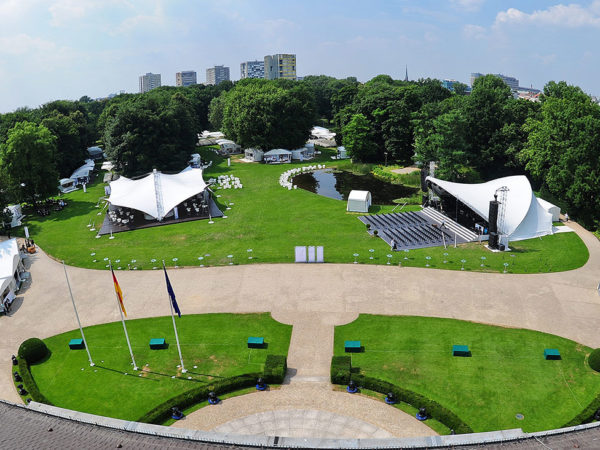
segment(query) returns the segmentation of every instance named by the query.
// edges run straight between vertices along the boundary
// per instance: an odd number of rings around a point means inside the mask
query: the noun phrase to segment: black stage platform
[[[221,212],[212,198],[209,199],[210,217],[208,208],[202,209],[197,213],[191,207],[189,212],[186,208],[179,205],[178,212],[179,218],[176,219],[172,216],[161,221],[153,220],[145,220],[143,212],[136,210],[131,210],[135,217],[126,224],[110,221],[107,211],[98,235],[104,235],[112,233],[116,233],[130,231],[138,229],[148,228],[204,219],[223,217],[224,214]],[[111,210],[116,208],[109,205]]]
[[[362,222],[370,225],[369,234],[373,235],[376,229],[378,236],[391,246],[392,238],[396,243],[396,251],[407,249],[412,249],[448,245],[454,245],[455,240],[458,245],[478,239],[476,234],[430,208],[420,211],[371,215],[358,217]]]

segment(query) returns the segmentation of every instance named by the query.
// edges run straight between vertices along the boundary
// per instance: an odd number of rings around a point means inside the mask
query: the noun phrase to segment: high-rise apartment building
[[[215,66],[206,70],[206,84],[211,85],[217,85],[224,81],[230,81],[230,73],[229,68],[222,65],[220,66]]]
[[[519,80],[513,77],[506,76],[501,74],[493,74],[496,76],[500,78],[513,90],[518,90],[519,86]],[[480,77],[484,76],[484,74],[480,73],[471,73],[471,87],[472,87],[475,80]]]
[[[146,73],[145,75],[139,76],[139,92],[144,93],[161,86],[161,74]]]
[[[296,54],[276,54],[274,55],[268,55],[264,57],[264,71],[266,79],[276,79],[280,78],[296,80]]]
[[[195,71],[183,71],[176,73],[176,86],[186,86],[193,85],[197,84],[197,75]]]
[[[256,60],[257,61],[251,61],[241,62],[240,67],[241,79],[250,78],[265,78],[265,65],[264,61],[260,61]]]

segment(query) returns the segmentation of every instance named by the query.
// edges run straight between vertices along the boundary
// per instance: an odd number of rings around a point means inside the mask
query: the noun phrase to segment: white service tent
[[[263,160],[264,152],[259,149],[249,148],[245,150],[245,159],[251,161],[257,162]]]
[[[371,193],[368,191],[352,190],[348,196],[347,207],[347,211],[352,212],[361,212],[365,213],[369,211],[372,201]]]
[[[508,188],[505,208],[503,225],[498,224],[500,234],[507,235],[510,241],[520,240],[552,234],[552,214],[548,213],[535,196],[527,177],[521,175],[505,177],[479,184],[466,184],[450,182],[427,176],[427,181],[440,187],[468,207],[482,218],[487,221],[489,212],[489,202],[494,199],[494,195],[499,188],[504,187]]]
[[[560,216],[561,208],[541,198],[538,198],[538,201],[546,211],[552,215],[552,218],[553,222],[557,222],[560,220]]]
[[[263,158],[265,163],[287,163],[291,162],[292,158],[292,152],[288,150],[282,149],[274,149],[264,153]]]
[[[0,300],[3,300],[7,290],[17,290],[17,282],[19,279],[19,275],[23,270],[17,242],[17,240],[13,238],[0,243],[0,294],[2,297]]]
[[[204,191],[207,186],[203,179],[202,169],[190,169],[173,175],[167,175],[155,170],[141,179],[133,180],[122,176],[117,180],[110,183],[110,196],[107,200],[113,205],[139,210],[160,221],[175,207],[187,199]]]

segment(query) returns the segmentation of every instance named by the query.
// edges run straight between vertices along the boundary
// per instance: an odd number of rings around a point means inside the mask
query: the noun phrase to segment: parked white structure
[[[264,156],[264,152],[262,150],[258,149],[249,148],[244,151],[245,155],[244,160],[251,162],[258,162],[262,161]]]
[[[370,192],[368,191],[352,190],[348,196],[347,205],[347,212],[356,212],[367,213],[372,203],[372,197]]]

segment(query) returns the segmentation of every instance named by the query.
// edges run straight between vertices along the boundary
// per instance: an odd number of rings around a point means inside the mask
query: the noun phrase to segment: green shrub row
[[[29,363],[23,358],[19,357],[18,362],[18,371],[21,376],[23,380],[22,383],[24,387],[28,392],[27,397],[31,398],[35,402],[51,405],[53,404],[40,392],[36,383],[30,371]]]
[[[265,361],[263,377],[266,383],[273,384],[282,384],[287,371],[287,359],[285,355],[280,355],[268,354]]]
[[[401,401],[411,405],[416,408],[420,408],[425,407],[429,415],[449,428],[454,430],[457,434],[472,433],[471,427],[451,411],[438,403],[422,395],[383,380],[358,374],[351,374],[351,360],[349,356],[333,356],[331,366],[331,381],[335,384],[347,384],[351,378],[359,387],[384,394],[393,393],[396,398]]]
[[[341,385],[346,384],[350,381],[351,373],[351,356],[334,356],[332,357],[330,374],[332,383]]]
[[[149,411],[137,420],[139,422],[159,424],[163,423],[171,417],[172,407],[178,407],[182,410],[207,400],[209,391],[213,391],[218,395],[220,395],[245,388],[250,387],[255,385],[258,378],[263,377],[266,383],[279,384],[283,382],[287,368],[287,361],[286,356],[269,354],[266,358],[263,373],[252,373],[219,380],[211,383],[198,386],[167,400]]]
[[[569,427],[591,422],[594,420],[594,416],[597,410],[600,409],[600,394],[594,398],[583,411],[582,411],[570,421],[563,425],[563,427]]]
[[[254,386],[257,380],[262,374],[258,373],[250,373],[220,380],[208,385],[201,385],[191,389],[183,393],[173,397],[158,405],[139,418],[138,422],[157,424],[163,423],[171,417],[173,407],[177,407],[183,410],[197,404],[207,400],[209,391],[213,391],[219,395],[249,387]]]

